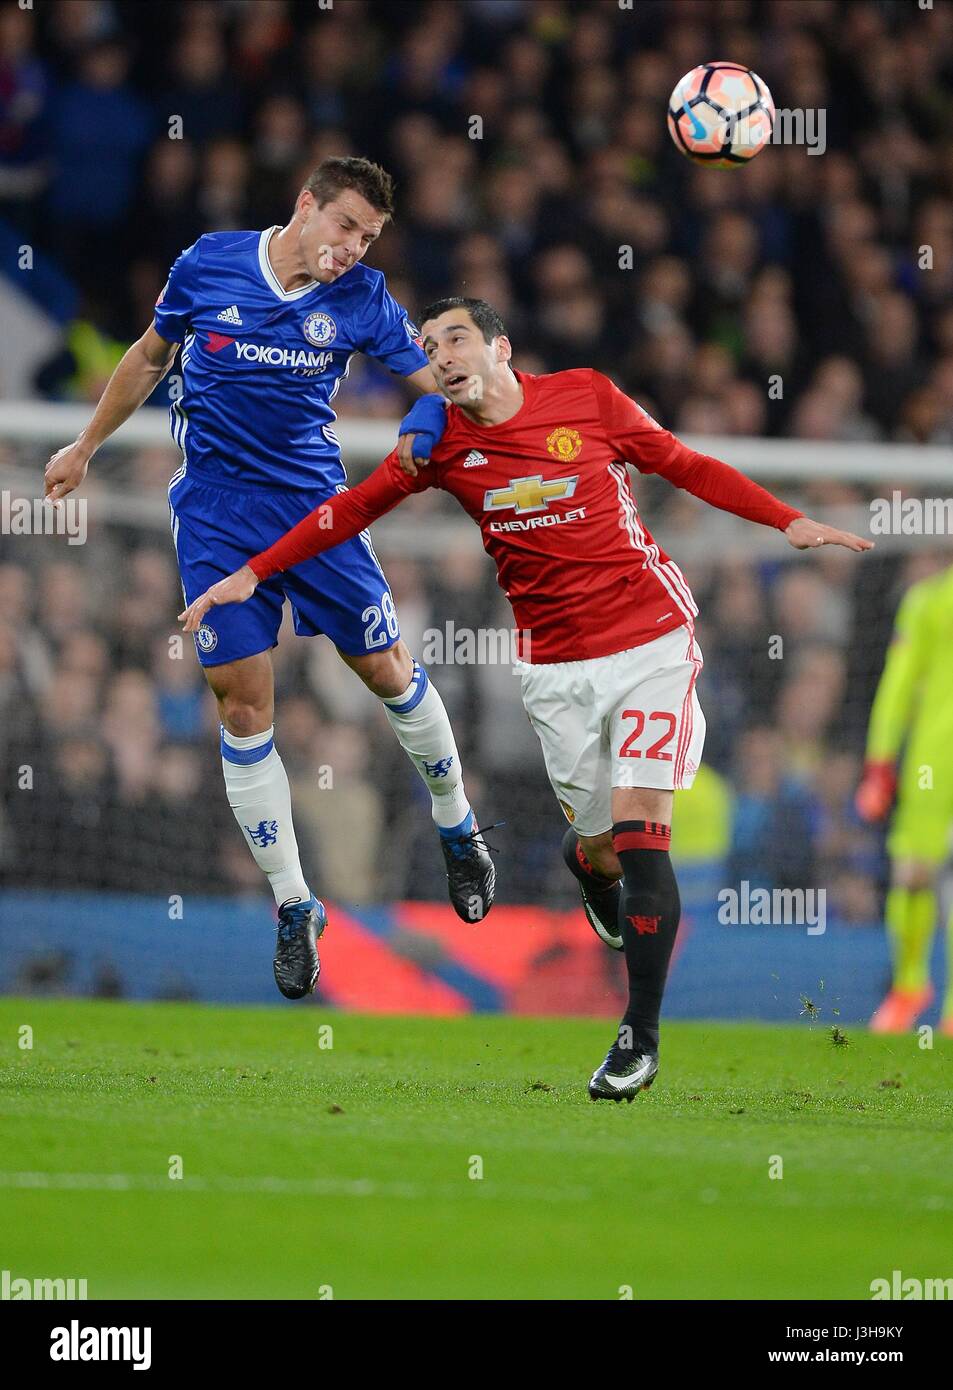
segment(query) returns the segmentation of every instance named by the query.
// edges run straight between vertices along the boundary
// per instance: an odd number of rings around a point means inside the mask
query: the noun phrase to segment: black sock
[[[680,897],[669,854],[671,827],[654,822],[624,821],[613,825],[613,844],[623,868],[623,889],[619,912],[619,920],[628,972],[629,1002],[620,1027],[620,1043],[638,1052],[658,1050],[660,1009],[670,959],[680,919]]]
[[[588,859],[575,831],[570,827],[566,832],[562,845],[563,860],[575,877],[597,892],[605,891],[615,886],[619,880],[606,878],[595,870]]]

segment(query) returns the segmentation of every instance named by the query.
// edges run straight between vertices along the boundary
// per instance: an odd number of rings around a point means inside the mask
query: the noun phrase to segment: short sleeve
[[[678,439],[601,373],[592,371],[593,387],[599,402],[600,415],[610,446],[617,451],[620,458],[634,465],[641,473],[648,474],[656,472],[678,453],[683,447]]]
[[[194,308],[200,241],[196,241],[193,245],[182,252],[175,262],[155,307],[155,331],[168,342],[182,343],[189,329]]]
[[[406,312],[387,291],[383,276],[380,275],[370,294],[370,311],[364,322],[360,350],[386,365],[393,372],[407,376],[428,365],[417,327],[410,321]]]

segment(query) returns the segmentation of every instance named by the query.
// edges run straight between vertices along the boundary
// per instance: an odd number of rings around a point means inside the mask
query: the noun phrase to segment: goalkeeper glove
[[[414,435],[413,448],[414,461],[429,462],[433,447],[440,441],[446,427],[446,401],[442,395],[434,393],[422,396],[416,401],[400,423],[399,435]]]
[[[896,792],[897,778],[894,764],[889,761],[868,761],[865,765],[862,779],[855,798],[855,807],[862,820],[871,823],[881,821],[889,810]]]

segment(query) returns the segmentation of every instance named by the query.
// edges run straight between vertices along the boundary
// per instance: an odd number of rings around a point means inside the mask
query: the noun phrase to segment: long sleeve
[[[609,438],[621,458],[631,463],[643,474],[657,474],[712,505],[758,523],[782,529],[804,513],[787,505],[745,475],[720,460],[694,451],[661,426],[602,374],[593,371],[593,385],[599,400],[601,417]]]
[[[783,530],[803,512],[785,504],[771,493],[729,465],[716,458],[698,453],[676,440],[678,451],[661,466],[654,470],[678,487],[691,493],[707,503],[751,521]]]
[[[391,510],[409,495],[431,484],[426,474],[411,479],[401,471],[395,451],[359,485],[327,499],[271,546],[246,562],[261,581],[352,538],[371,523]]]

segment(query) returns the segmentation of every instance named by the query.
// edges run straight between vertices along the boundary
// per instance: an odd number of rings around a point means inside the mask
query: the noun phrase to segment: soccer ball
[[[697,66],[683,77],[674,88],[669,102],[668,127],[674,143],[687,158],[718,168],[734,168],[746,164],[771,138],[775,116],[775,106],[768,87],[758,75],[744,66],[728,62],[712,62]]]

